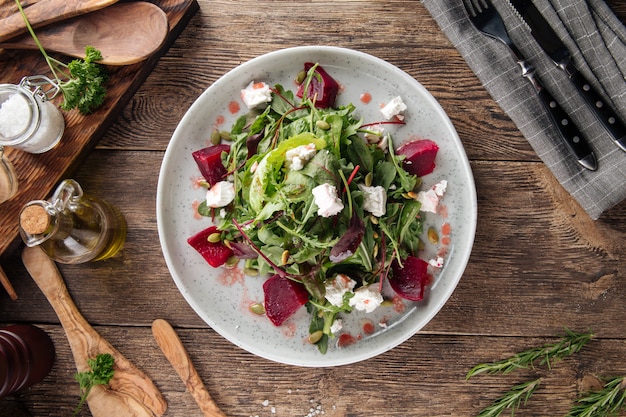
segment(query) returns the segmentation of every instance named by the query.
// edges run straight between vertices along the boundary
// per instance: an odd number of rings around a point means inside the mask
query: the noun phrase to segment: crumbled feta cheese
[[[354,293],[354,295],[349,301],[349,305],[355,308],[360,311],[364,311],[367,313],[374,311],[377,307],[381,305],[383,301],[383,298],[379,291],[372,289],[372,286],[358,288]]]
[[[336,187],[327,183],[324,183],[313,188],[312,193],[314,197],[314,201],[318,208],[318,215],[325,217],[330,217],[339,213],[344,207],[343,202],[338,197]]]
[[[447,180],[443,180],[433,186],[427,191],[420,191],[415,199],[421,203],[421,211],[425,212],[429,212],[436,213],[440,200],[443,196],[447,188]]]
[[[387,197],[386,190],[381,186],[367,186],[363,184],[359,184],[358,186],[360,190],[364,193],[364,204],[363,208],[374,216],[379,217],[383,216],[386,212],[386,203]]]
[[[437,196],[442,197],[444,197],[443,196],[447,189],[447,180],[443,180],[433,186],[432,188],[435,192]]]
[[[343,303],[344,294],[353,290],[356,284],[356,282],[346,275],[342,274],[337,274],[334,279],[326,282],[325,285],[325,297],[333,306],[341,307]]]
[[[443,267],[444,259],[441,257],[437,257],[436,259],[432,259],[428,261],[429,264],[434,267],[439,268]]]
[[[381,113],[385,119],[390,120],[396,117],[400,120],[404,118],[402,113],[408,108],[400,96],[397,96],[381,109]]]
[[[343,320],[338,318],[334,320],[332,326],[331,324],[330,330],[331,334],[335,334],[339,332],[343,327]]]
[[[296,147],[287,151],[285,156],[287,165],[290,169],[295,170],[300,170],[304,168],[305,163],[309,161],[316,153],[317,151],[314,143],[309,143],[309,144]]]
[[[230,182],[226,181],[222,181],[215,184],[208,189],[206,193],[206,203],[208,207],[215,208],[223,207],[229,204],[234,200],[235,196],[234,184]]]
[[[262,104],[270,102],[272,100],[271,91],[270,87],[266,83],[262,82],[256,82],[252,81],[245,89],[241,90],[241,97],[245,105],[250,109],[254,109]]]

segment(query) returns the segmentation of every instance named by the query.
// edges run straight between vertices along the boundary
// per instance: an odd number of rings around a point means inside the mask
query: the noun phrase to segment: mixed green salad
[[[423,244],[423,213],[420,198],[421,176],[432,171],[438,147],[428,139],[413,141],[395,150],[391,137],[384,129],[386,123],[403,123],[401,116],[366,124],[358,117],[354,104],[334,106],[339,84],[318,64],[306,62],[303,72],[298,75],[299,86],[296,93],[279,85],[271,87],[255,80],[242,95],[250,93],[257,99],[249,112],[236,120],[222,141],[192,153],[205,180],[208,193],[197,209],[201,215],[212,218],[213,225],[189,238],[188,242],[214,267],[231,266],[242,262],[246,275],[263,279],[264,301],[250,309],[266,316],[278,327],[304,305],[310,313],[309,339],[324,354],[339,328],[340,317],[356,309],[370,312],[385,302],[382,291],[385,280],[401,298],[418,301],[424,297],[424,289],[428,284],[428,262],[419,257]]]

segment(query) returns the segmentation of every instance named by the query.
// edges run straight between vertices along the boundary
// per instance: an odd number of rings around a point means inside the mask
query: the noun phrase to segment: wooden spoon
[[[27,248],[21,253],[24,265],[55,311],[66,333],[74,358],[78,372],[91,371],[87,361],[101,353],[110,353],[114,358],[114,375],[108,386],[98,385],[93,387],[87,399],[88,404],[93,417],[148,417],[163,415],[167,408],[165,399],[150,379],[130,362],[98,333],[93,329],[80,313],[72,300],[55,263],[39,247]]]
[[[119,3],[112,6],[64,21],[56,23],[40,28],[34,32],[42,45],[48,52],[53,51],[75,57],[84,58],[85,46],[92,46],[102,53],[103,58],[99,63],[110,65],[126,65],[135,63],[145,59],[159,48],[163,43],[168,33],[168,19],[164,11],[154,3],[140,2]],[[26,33],[0,43],[0,48],[11,49],[39,49],[30,33]]]
[[[174,330],[168,322],[162,319],[155,319],[152,325],[152,329],[154,337],[164,354],[183,381],[202,411],[205,417],[227,417],[218,407],[209,394],[191,361],[188,353]]]
[[[117,0],[40,0],[23,8],[32,27],[37,27],[66,19],[106,7],[117,2]],[[25,23],[21,14],[16,7],[16,12],[0,21],[0,42],[4,41],[27,31]]]

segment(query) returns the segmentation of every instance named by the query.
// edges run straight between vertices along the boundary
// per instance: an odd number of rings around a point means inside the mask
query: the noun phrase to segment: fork
[[[468,16],[475,28],[483,34],[504,44],[508,47],[522,71],[522,76],[529,80],[547,111],[565,144],[569,150],[576,158],[579,164],[591,171],[595,171],[598,166],[596,157],[589,145],[584,139],[579,130],[569,117],[565,111],[542,84],[536,75],[534,67],[527,61],[511,39],[500,15],[489,0],[462,0]]]

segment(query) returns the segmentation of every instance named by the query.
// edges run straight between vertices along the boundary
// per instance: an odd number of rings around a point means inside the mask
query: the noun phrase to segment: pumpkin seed
[[[221,139],[225,141],[231,141],[231,137],[230,132],[226,131],[220,131],[219,134]]]
[[[307,74],[306,71],[303,70],[299,72],[298,73],[296,76],[295,83],[299,85],[303,83],[306,78]]]
[[[427,232],[427,236],[430,242],[434,245],[436,245],[439,241],[439,236],[437,232],[433,227],[429,228]]]
[[[250,304],[249,309],[252,313],[259,315],[263,315],[266,313],[264,305],[262,303],[258,303],[257,302]]]
[[[309,335],[308,339],[311,344],[314,344],[320,341],[324,334],[322,330],[317,330]]]
[[[250,276],[258,276],[259,274],[258,270],[254,268],[244,268],[243,271],[245,275]]]
[[[282,265],[286,265],[288,263],[289,259],[289,255],[290,255],[288,250],[284,250],[281,257],[281,261]]]
[[[239,261],[239,260],[236,256],[232,256],[228,258],[225,264],[225,267],[231,267],[231,268],[237,265]]]
[[[218,130],[214,130],[211,135],[211,142],[213,145],[217,145],[221,143],[221,136],[219,131]]]
[[[214,233],[213,233],[208,236],[207,241],[211,243],[217,243],[221,241],[221,233],[216,233],[218,232]]]
[[[373,176],[372,172],[368,172],[365,177],[364,181],[366,186],[371,186],[373,181]]]
[[[317,120],[316,122],[316,126],[320,129],[325,130],[329,130],[330,128],[330,127],[329,123],[323,120]]]

